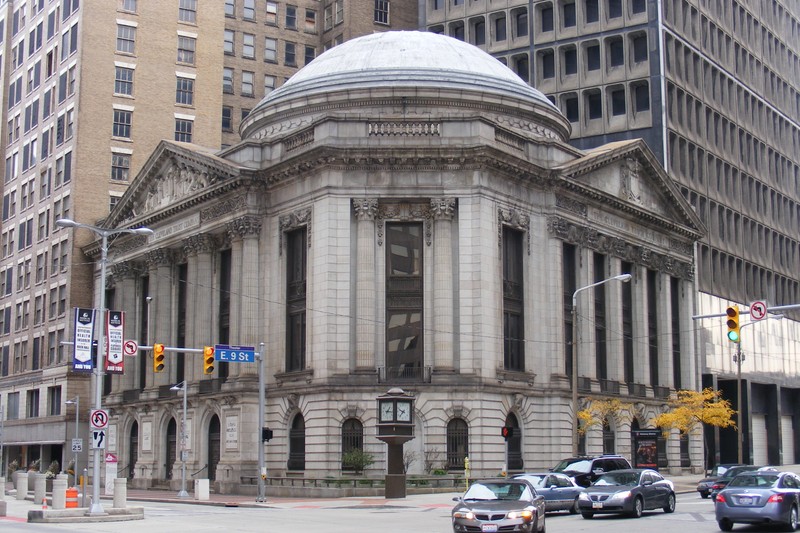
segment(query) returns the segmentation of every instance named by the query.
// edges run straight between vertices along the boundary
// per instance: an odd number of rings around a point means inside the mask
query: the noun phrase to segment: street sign
[[[116,455],[112,453],[107,453],[105,456],[105,462],[108,463],[117,463],[118,459]]]
[[[767,303],[764,301],[755,301],[750,304],[750,318],[753,320],[761,320],[765,318],[767,314]]]
[[[133,340],[125,340],[123,347],[123,351],[126,356],[135,356],[137,353],[139,348],[137,342]]]
[[[71,451],[74,452],[82,452],[83,450],[83,439],[81,438],[73,438],[72,440]]]
[[[251,346],[241,346],[219,345],[214,345],[215,353],[215,360],[226,362],[244,362],[255,363],[255,348]]]
[[[105,449],[106,445],[105,430],[98,430],[96,429],[92,431],[92,444],[91,449]]]
[[[92,429],[105,429],[108,424],[108,411],[101,409],[92,409],[90,416],[90,421]]]

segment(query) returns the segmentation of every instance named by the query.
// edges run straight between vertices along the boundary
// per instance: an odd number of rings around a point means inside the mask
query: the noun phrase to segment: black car
[[[583,487],[588,487],[604,473],[622,469],[630,469],[631,465],[627,459],[620,455],[602,455],[598,456],[578,456],[565,459],[558,463],[551,471],[564,473],[571,477],[577,484]]]
[[[700,496],[705,499],[708,498],[712,490],[714,483],[720,479],[729,468],[740,466],[746,466],[738,463],[729,463],[725,464],[719,464],[713,467],[706,477],[699,481],[696,489]]]
[[[730,468],[717,480],[712,484],[710,495],[712,502],[715,502],[716,495],[727,486],[728,483],[737,475],[744,472],[754,471],[763,469],[770,470],[775,470],[774,468],[766,466],[748,465],[744,465],[740,466],[735,466]]]
[[[634,518],[640,518],[644,510],[661,509],[666,513],[671,513],[675,511],[676,500],[673,483],[662,477],[660,473],[649,469],[623,469],[604,474],[580,495],[578,501],[579,509],[584,519],[592,519],[596,513],[608,513],[625,514]]]

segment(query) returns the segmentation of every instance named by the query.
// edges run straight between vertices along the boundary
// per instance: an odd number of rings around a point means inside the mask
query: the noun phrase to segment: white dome
[[[285,84],[266,96],[250,114],[254,118],[260,109],[297,96],[309,96],[319,93],[378,86],[433,88],[490,93],[505,97],[537,102],[560,114],[556,107],[539,91],[530,86],[499,61],[475,46],[453,38],[428,32],[408,31],[393,31],[371,34],[348,41],[325,52],[295,74]]]

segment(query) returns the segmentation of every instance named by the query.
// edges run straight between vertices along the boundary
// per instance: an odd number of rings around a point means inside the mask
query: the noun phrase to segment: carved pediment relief
[[[147,187],[141,198],[142,214],[171,204],[180,199],[191,195],[209,186],[214,180],[213,176],[206,170],[193,168],[183,163],[172,161],[164,172]]]

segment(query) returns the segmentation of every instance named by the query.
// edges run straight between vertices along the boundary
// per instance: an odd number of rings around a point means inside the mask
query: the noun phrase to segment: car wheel
[[[793,506],[790,511],[789,517],[789,521],[787,522],[785,530],[788,531],[796,531],[798,526],[798,509]]]
[[[701,498],[705,499],[709,498],[709,493],[707,492],[700,492],[700,494]]]
[[[569,513],[572,514],[576,514],[580,511],[578,498],[575,498],[573,504],[569,509]]]
[[[719,521],[718,520],[718,525],[720,529],[720,530],[728,532],[733,530],[733,523],[728,519],[723,519]]]
[[[641,518],[643,511],[643,502],[640,497],[636,497],[633,503],[633,507],[630,516],[633,518]]]
[[[581,514],[584,519],[591,519],[594,517],[594,513],[590,512],[582,512]]]
[[[675,495],[671,493],[668,497],[667,502],[663,509],[665,513],[672,513],[675,511],[676,503]]]

